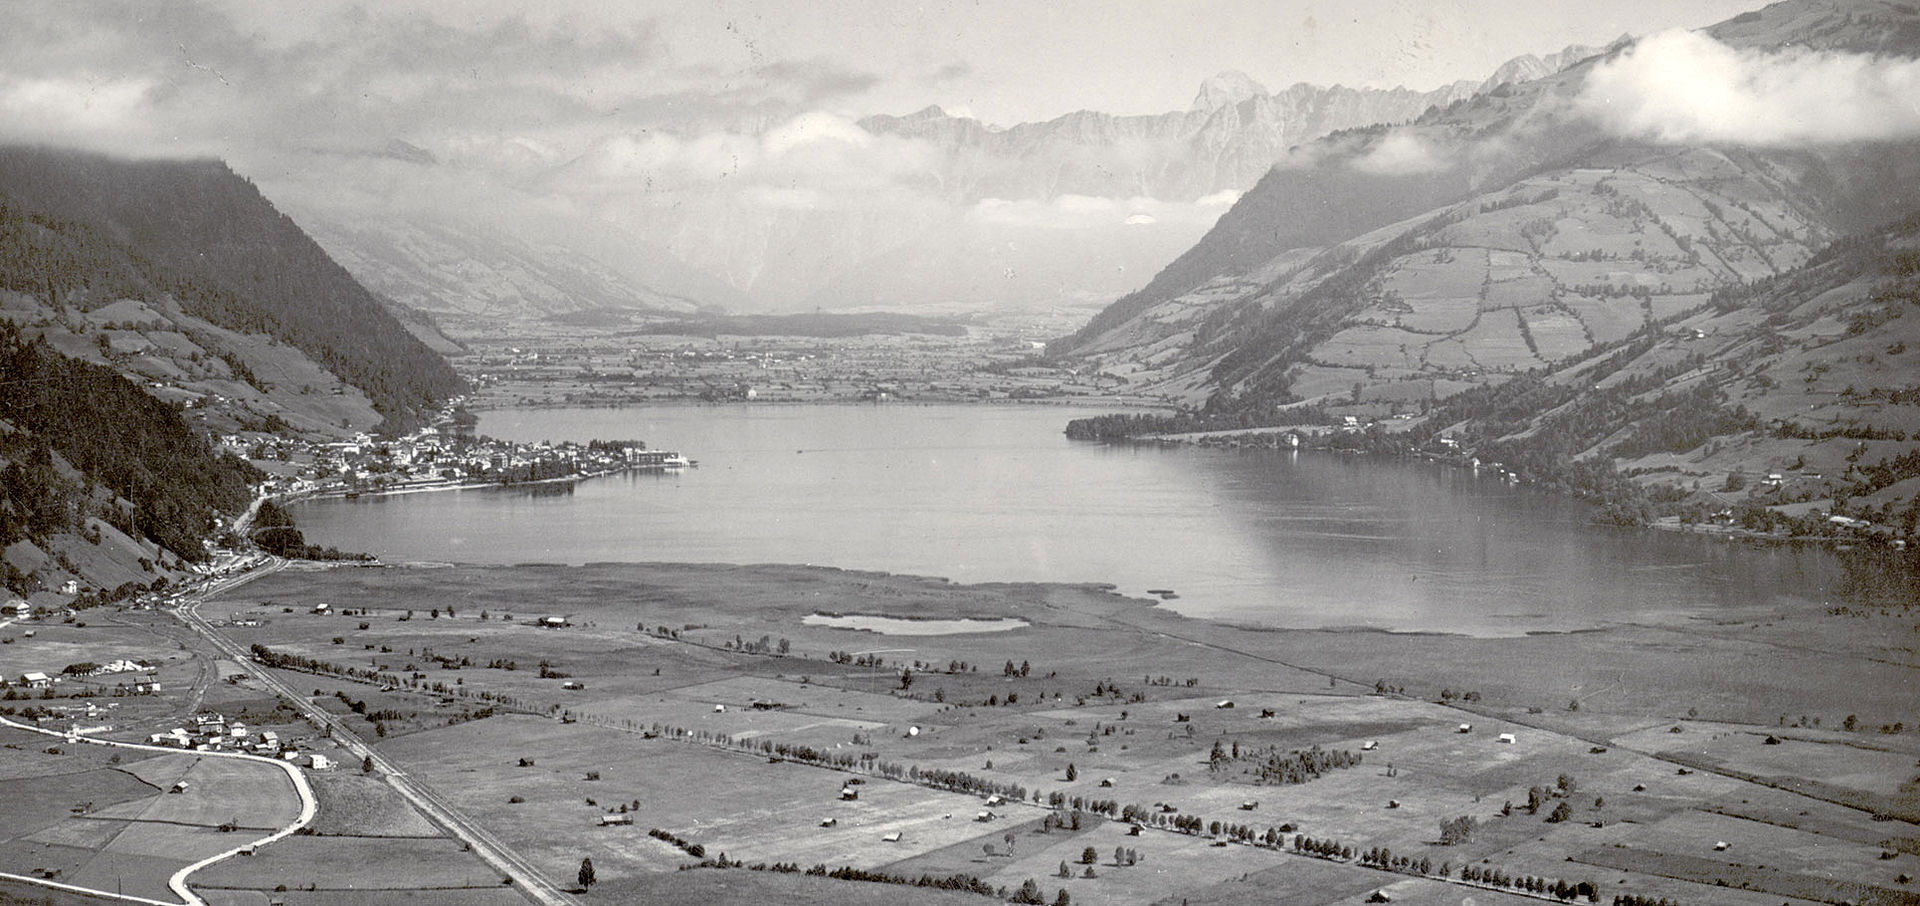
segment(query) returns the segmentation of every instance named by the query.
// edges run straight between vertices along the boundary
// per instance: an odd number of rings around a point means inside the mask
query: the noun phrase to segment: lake
[[[695,406],[494,411],[482,414],[481,433],[515,441],[633,439],[686,454],[700,465],[677,473],[636,473],[566,485],[301,502],[292,511],[310,541],[397,560],[480,563],[640,561],[815,564],[982,581],[1103,582],[1134,596],[1165,588],[1177,596],[1162,605],[1190,615],[1272,626],[1338,626],[1493,635],[1566,630],[1760,604],[1835,600],[1861,582],[1858,568],[1824,550],[1769,547],[1589,524],[1586,505],[1456,468],[1415,461],[1304,451],[1231,451],[1178,446],[1103,446],[1064,438],[1066,420],[1092,412],[1054,406],[893,405]]]

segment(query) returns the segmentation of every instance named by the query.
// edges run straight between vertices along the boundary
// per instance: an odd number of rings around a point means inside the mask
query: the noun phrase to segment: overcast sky
[[[1758,4],[1750,0],[1191,0],[1150,3],[1024,0],[766,2],[755,0],[620,3],[603,1],[371,2],[127,2],[10,3],[0,7],[0,139],[69,142],[132,152],[250,157],[269,149],[352,149],[403,139],[454,157],[563,159],[610,132],[760,130],[813,110],[846,116],[910,112],[932,103],[1003,126],[1083,109],[1153,114],[1187,107],[1203,77],[1237,68],[1274,90],[1296,82],[1424,89],[1457,79],[1480,79],[1511,56],[1716,21]]]

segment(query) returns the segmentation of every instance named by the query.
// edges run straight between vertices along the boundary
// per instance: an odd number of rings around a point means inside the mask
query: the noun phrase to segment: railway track
[[[544,906],[579,906],[579,901],[546,878],[537,867],[489,831],[464,815],[450,800],[412,776],[357,736],[333,715],[318,706],[252,660],[249,652],[197,613],[198,606],[215,593],[231,590],[253,579],[285,568],[285,562],[276,559],[270,564],[237,576],[218,579],[183,602],[174,613],[190,628],[226,656],[236,661],[249,675],[289,703],[317,727],[324,728],[335,741],[355,756],[370,761],[386,782],[435,823],[470,847],[473,852],[508,878],[526,896]]]

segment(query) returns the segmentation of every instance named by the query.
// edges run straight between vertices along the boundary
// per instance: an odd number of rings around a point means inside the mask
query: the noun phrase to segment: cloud
[[[927,81],[937,84],[960,79],[973,74],[974,69],[970,64],[963,61],[954,61],[941,66],[928,75]]]
[[[872,88],[880,82],[879,77],[871,73],[851,70],[827,60],[818,58],[801,61],[782,61],[755,68],[754,75],[767,83],[795,86],[804,102],[816,104],[832,98],[857,94]]]
[[[1799,146],[1920,137],[1920,60],[1888,58],[1867,54],[1790,49],[1776,54],[1737,50],[1698,32],[1669,31],[1650,36],[1613,59],[1598,64],[1588,76],[1575,103],[1579,110],[1617,134],[1672,143],[1725,142],[1771,146]]]
[[[378,150],[394,139],[404,139],[451,163],[519,174],[536,160],[569,160],[607,134],[665,129],[690,134],[722,129],[756,129],[873,89],[880,77],[821,58],[759,60],[733,67],[677,59],[655,23],[603,15],[579,24],[564,16],[537,21],[525,11],[468,15],[434,6],[316,4],[276,14],[262,5],[206,0],[161,3],[93,0],[47,5],[0,27],[0,141],[57,141],[139,156],[212,153],[243,164],[314,151],[349,153]]]
[[[777,123],[761,132],[713,131],[684,135],[660,132],[619,134],[598,140],[593,148],[554,177],[551,188],[560,193],[630,198],[679,192],[736,193],[747,202],[781,208],[857,207],[871,203],[875,194],[921,193],[933,188],[940,161],[937,149],[927,141],[899,136],[872,134],[845,117],[822,111],[810,111]]]
[[[1147,197],[1113,198],[1066,194],[1049,199],[1021,199],[987,198],[979,200],[967,210],[966,219],[977,224],[1056,230],[1085,230],[1116,226],[1208,226],[1218,219],[1224,206],[1217,198],[1230,193],[1218,193],[1193,202],[1171,201]]]
[[[1452,165],[1450,160],[1416,135],[1406,130],[1394,130],[1349,164],[1355,170],[1382,175],[1396,176],[1435,172],[1447,169]]]
[[[61,137],[80,141],[107,136],[133,125],[154,86],[151,80],[139,78],[92,78],[61,76],[37,77],[0,77],[0,120],[35,123],[45,137]]]

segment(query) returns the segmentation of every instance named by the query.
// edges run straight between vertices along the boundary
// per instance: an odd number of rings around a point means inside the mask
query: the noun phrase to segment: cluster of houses
[[[315,494],[415,490],[489,482],[512,476],[600,474],[633,468],[669,468],[689,464],[675,452],[646,450],[643,444],[602,443],[587,445],[572,442],[521,444],[486,438],[454,437],[429,428],[402,439],[377,440],[363,433],[343,442],[315,443],[258,433],[223,435],[221,448],[240,456],[261,460],[281,460],[295,465],[294,475],[270,480],[263,486],[266,492],[294,496]]]
[[[45,705],[33,709],[38,715],[32,718],[38,728],[73,734],[97,733],[110,731],[113,726],[97,723],[120,705],[116,702],[99,704],[87,702]]]
[[[142,673],[131,685],[121,682],[117,694],[150,694],[159,692],[162,684],[150,675],[156,668],[151,664],[125,659],[120,659],[109,663],[93,667],[86,675],[96,677],[127,673]],[[60,680],[54,676],[42,671],[25,671],[12,680],[0,682],[0,686],[37,690],[49,689]]]
[[[164,733],[150,734],[148,744],[195,751],[234,752],[279,758],[298,763],[304,763],[316,770],[331,770],[335,765],[334,760],[320,753],[304,753],[283,742],[274,730],[254,731],[242,722],[229,720],[219,713],[207,712],[194,716],[191,729],[178,726]]]
[[[272,731],[255,732],[240,721],[229,722],[222,714],[207,712],[193,716],[193,729],[178,726],[168,732],[149,735],[148,744],[200,751],[235,751],[274,756],[278,755],[284,750],[277,734]]]

